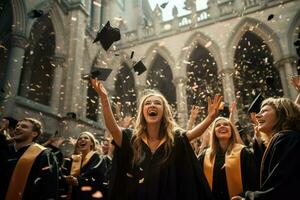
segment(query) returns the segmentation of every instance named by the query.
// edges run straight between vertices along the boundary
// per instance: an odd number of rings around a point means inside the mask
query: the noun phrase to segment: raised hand
[[[108,97],[108,94],[101,81],[100,81],[96,79],[91,79],[91,83],[94,89],[98,94],[101,100],[103,114],[104,120],[106,127],[108,130],[112,135],[116,144],[120,147],[122,142],[122,134],[121,130],[116,121],[112,112]]]
[[[201,110],[199,106],[197,106],[193,105],[192,108],[191,112],[190,119],[195,120],[196,120],[197,117],[200,111]]]
[[[100,97],[107,96],[108,94],[102,83],[102,81],[95,79],[90,79],[91,81],[92,86],[97,93]]]
[[[214,119],[217,116],[219,108],[221,103],[222,97],[220,94],[216,94],[218,95],[215,95],[213,100],[213,102],[209,96],[208,99],[208,116]]]

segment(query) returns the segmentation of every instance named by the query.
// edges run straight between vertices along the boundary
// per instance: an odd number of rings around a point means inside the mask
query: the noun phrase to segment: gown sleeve
[[[263,160],[261,177],[262,181],[260,189],[256,191],[247,191],[245,195],[247,200],[261,200],[270,199],[274,200],[285,199],[296,199],[299,195],[299,185],[300,175],[299,171],[300,167],[300,161],[299,157],[300,153],[300,132],[289,131],[291,132],[279,133],[278,137],[271,142],[269,147]]]
[[[211,193],[207,182],[203,173],[202,167],[198,161],[190,144],[188,139],[185,134],[177,135],[175,136],[176,156],[177,175],[178,179],[178,193],[179,199],[212,199]]]

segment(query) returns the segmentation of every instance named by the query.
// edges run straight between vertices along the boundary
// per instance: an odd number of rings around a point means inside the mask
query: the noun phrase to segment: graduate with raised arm
[[[114,161],[117,166],[112,183],[111,199],[156,199],[210,199],[210,196],[207,183],[201,171],[198,167],[195,156],[191,147],[189,141],[201,135],[216,117],[222,97],[217,94],[212,102],[209,97],[208,104],[208,116],[199,124],[194,128],[186,132],[179,128],[173,119],[170,107],[164,96],[157,92],[151,91],[146,94],[141,98],[134,129],[121,129],[118,125],[113,115],[106,91],[101,82],[97,80],[91,80],[93,87],[98,94],[101,100],[105,123],[107,128],[112,135],[116,146],[114,157]]]

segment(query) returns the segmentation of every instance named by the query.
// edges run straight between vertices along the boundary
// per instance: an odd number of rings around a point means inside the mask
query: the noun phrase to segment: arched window
[[[165,96],[168,101],[170,105],[172,105],[173,109],[176,109],[176,89],[173,83],[172,84],[173,79],[173,75],[170,67],[168,63],[161,55],[157,54],[155,57],[151,67],[147,75],[147,84],[148,88],[155,89],[159,91]]]
[[[27,49],[26,49],[19,90],[19,95],[45,105],[50,105],[50,101],[52,90],[52,84],[55,66],[51,62],[53,58],[55,47],[55,34],[50,15],[46,15],[37,19],[32,28],[29,39],[29,45]]]
[[[10,44],[11,39],[11,35],[12,19],[12,10],[11,6],[10,1],[2,0],[0,0],[0,49],[0,102],[2,96],[4,92],[4,90],[3,90],[7,64],[8,60],[9,53],[11,46],[11,42]]]
[[[115,103],[121,103],[121,112],[123,113],[123,117],[127,115],[134,116],[136,113],[136,102],[137,98],[135,86],[134,77],[132,72],[128,65],[125,63],[123,63],[121,68],[118,73],[116,77],[115,86],[115,90],[116,94],[115,99]]]
[[[235,90],[236,96],[241,104],[240,106],[246,111],[255,97],[260,91],[264,97],[278,96],[282,96],[283,92],[280,78],[278,70],[275,68],[272,53],[270,49],[263,39],[258,36],[253,32],[247,31],[242,37],[239,42],[236,48],[234,59],[235,66],[234,80]]]
[[[196,105],[202,108],[199,116],[198,121],[202,120],[207,114],[207,100],[208,96],[213,97],[216,93],[223,94],[223,91],[221,79],[218,76],[218,71],[216,62],[212,54],[205,48],[202,45],[198,44],[192,52],[189,58],[189,63],[187,66],[187,75],[188,79],[187,84],[187,94],[188,112],[190,113],[192,105]]]

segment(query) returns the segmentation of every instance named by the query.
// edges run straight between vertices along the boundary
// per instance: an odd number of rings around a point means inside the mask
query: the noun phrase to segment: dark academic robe
[[[244,191],[252,189],[257,189],[259,185],[258,186],[258,181],[259,177],[257,168],[259,168],[259,166],[255,161],[254,155],[252,150],[245,147],[241,151],[240,157],[241,171],[243,190]],[[225,162],[225,153],[219,151],[216,155],[213,173],[212,194],[215,200],[230,200],[230,196],[228,190],[225,167],[223,167]],[[207,149],[202,152],[198,158],[199,162],[202,167],[204,166],[204,160],[205,154]]]
[[[143,141],[142,146],[142,160],[138,165],[132,166],[132,162],[133,152],[131,140],[133,136],[131,129],[124,129],[122,132],[123,135],[121,148],[116,146],[113,159],[113,173],[111,183],[110,199],[131,200],[181,200],[185,199],[194,200],[207,200],[211,199],[208,185],[197,162],[196,157],[185,134],[175,133],[175,142],[171,151],[171,155],[167,161],[163,163],[161,161],[164,151],[163,144],[152,154],[148,146]]]
[[[58,169],[57,164],[53,155],[49,149],[45,149],[41,154],[40,153],[34,162],[29,175],[24,191],[23,200],[36,200],[57,199],[58,193]],[[10,179],[17,163],[20,158],[29,146],[23,147],[17,151],[15,150],[14,145],[10,144],[5,146],[5,140],[1,134],[0,139],[0,187],[1,187],[0,194],[0,199],[5,199],[6,192],[9,184]]]
[[[290,130],[280,132],[274,135],[269,145],[266,150],[262,160],[261,177],[261,185],[259,190],[255,191],[247,191],[245,197],[248,200],[274,200],[295,199],[299,199],[300,179],[300,132]]]
[[[72,200],[80,200],[99,199],[103,199],[98,197],[97,193],[100,192],[105,199],[107,191],[107,183],[105,183],[106,168],[102,156],[95,152],[88,162],[80,169],[80,173],[78,177],[77,177],[79,185],[72,187]],[[65,176],[71,175],[70,174],[72,163],[72,159],[66,159],[62,168],[62,174]],[[61,190],[63,191],[59,198],[65,199],[69,188],[64,179],[62,177],[62,182],[61,184],[64,188]]]

